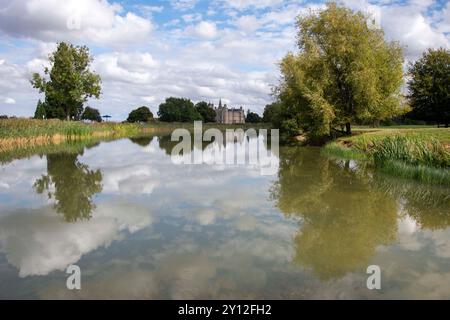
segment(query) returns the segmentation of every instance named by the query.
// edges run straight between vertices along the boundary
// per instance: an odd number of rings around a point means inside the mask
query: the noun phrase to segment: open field
[[[410,126],[408,127],[369,128],[357,127],[353,136],[340,138],[325,146],[323,151],[326,155],[349,159],[365,159],[371,161],[380,170],[389,174],[429,183],[450,185],[450,128],[439,128]]]

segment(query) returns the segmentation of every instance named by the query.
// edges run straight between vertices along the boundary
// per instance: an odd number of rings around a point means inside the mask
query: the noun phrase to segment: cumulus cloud
[[[260,27],[260,21],[257,17],[250,15],[245,15],[238,18],[235,23],[238,28],[246,32],[252,32],[256,30]]]
[[[2,1],[0,13],[0,30],[11,36],[25,37],[47,41],[62,41],[71,39],[75,41],[89,42],[112,45],[120,45],[124,43],[141,41],[147,38],[152,28],[152,23],[148,20],[129,12],[124,15],[119,14],[124,10],[119,4],[101,0],[85,0],[81,1],[75,0],[62,1],[54,0],[18,0],[13,2],[7,1]]]
[[[12,98],[8,97],[4,99],[4,103],[7,104],[14,104],[17,102]]]
[[[93,100],[88,103],[113,116],[113,120],[124,120],[132,107],[145,101],[155,114],[158,106],[167,96],[183,96],[196,101],[204,100],[216,103],[221,98],[233,106],[241,106],[262,113],[264,106],[273,99],[270,95],[272,86],[277,84],[279,72],[276,64],[289,51],[295,50],[295,17],[299,14],[306,14],[311,9],[321,9],[326,5],[321,1],[305,3],[294,1],[268,0],[214,0],[205,7],[197,6],[197,0],[172,0],[168,2],[174,10],[165,9],[163,5],[157,6],[140,3],[128,7],[112,0],[59,1],[55,0],[0,1],[0,38],[2,34],[8,43],[25,38],[26,51],[12,46],[3,48],[0,52],[0,113],[29,116],[33,114],[38,95],[29,84],[30,73],[40,71],[48,65],[47,56],[54,47],[56,41],[67,40],[90,46],[95,59],[93,67],[103,78],[103,93],[99,101]],[[405,47],[405,54],[408,61],[416,60],[426,48],[449,47],[449,3],[438,6],[429,1],[384,2],[345,0],[344,4],[351,8],[371,13],[384,29],[387,39],[398,41]],[[6,102],[6,98],[14,99],[18,108],[13,110]],[[160,24],[156,25],[151,16],[156,13]]]
[[[445,28],[448,17],[445,17],[445,13],[448,8],[448,3],[445,8],[430,16],[427,11],[431,10],[432,1],[411,1],[400,4],[371,4],[366,1],[358,1],[348,0],[344,2],[354,9],[360,10],[367,13],[372,14],[379,24],[384,29],[387,39],[399,42],[405,49],[406,59],[410,61],[416,60],[426,49],[439,47],[450,48],[450,38],[440,29]]]
[[[198,0],[170,0],[170,2],[173,8],[183,11],[187,10],[192,9],[195,7],[198,2]]]
[[[194,26],[189,26],[187,29],[187,34],[190,35],[201,38],[206,39],[211,39],[216,37],[218,32],[217,29],[216,24],[212,22],[204,21],[200,22]]]
[[[234,9],[243,10],[250,8],[256,8],[258,9],[272,7],[283,3],[283,0],[220,0],[225,7],[229,7]]]

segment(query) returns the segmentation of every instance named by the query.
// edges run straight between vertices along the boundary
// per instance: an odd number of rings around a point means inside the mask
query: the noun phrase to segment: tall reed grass
[[[419,131],[405,134],[364,134],[342,141],[332,142],[324,147],[323,152],[325,155],[348,159],[365,159],[371,161],[378,170],[390,175],[424,182],[429,184],[446,185],[450,185],[450,151],[443,141],[448,140],[438,140],[433,135],[427,134],[423,134]],[[448,132],[440,136],[446,138]]]
[[[403,136],[388,136],[381,140],[374,142],[370,152],[376,164],[381,164],[387,161],[399,161],[410,165],[417,166],[421,165],[429,167],[440,168],[450,168],[450,152],[446,150],[443,144],[434,139],[425,140],[418,138],[414,138]]]

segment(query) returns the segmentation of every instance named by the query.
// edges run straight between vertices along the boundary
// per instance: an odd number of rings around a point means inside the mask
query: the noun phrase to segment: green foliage
[[[133,123],[140,122],[147,122],[153,119],[153,115],[149,108],[145,106],[136,109],[131,112],[128,117],[127,122]]]
[[[413,139],[402,136],[393,136],[391,137],[387,137],[382,140],[375,142],[371,150],[371,154],[373,157],[376,164],[381,164],[389,160],[393,160],[403,162],[403,163],[415,166],[421,165],[438,168],[450,168],[450,152],[446,150],[442,143],[434,139],[427,140],[417,139]]]
[[[322,153],[330,157],[334,157],[336,158],[349,160],[356,159],[365,159],[366,155],[361,151],[357,149],[353,148],[349,148],[344,146],[337,142],[332,142],[324,146],[322,150]]]
[[[203,122],[207,123],[210,122],[216,122],[216,113],[214,109],[212,104],[203,101],[199,102],[195,105],[195,108],[200,115],[202,116]]]
[[[166,99],[164,103],[159,106],[158,116],[160,121],[167,122],[190,122],[198,120],[202,120],[202,116],[196,109],[193,104],[191,100],[182,98],[177,98],[171,97]]]
[[[102,122],[102,119],[99,110],[94,108],[88,107],[86,107],[81,117],[82,120],[89,120],[98,122]]]
[[[266,105],[266,106],[263,113],[263,122],[272,124],[279,127],[280,117],[282,106],[280,102],[274,102],[274,103]]]
[[[45,94],[46,118],[73,119],[79,119],[83,110],[83,104],[91,97],[99,98],[101,91],[101,80],[99,76],[89,70],[89,67],[93,59],[89,56],[89,49],[86,47],[74,46],[65,42],[61,42],[54,53],[49,56],[51,67],[44,69],[44,77],[37,73],[33,74],[31,82],[34,88]]]
[[[411,165],[407,163],[401,161],[391,160],[386,160],[378,165],[378,170],[386,174],[407,179],[419,181],[427,184],[434,185],[450,186],[450,171],[446,169],[430,167],[423,165]]]
[[[256,113],[252,112],[249,110],[248,110],[245,121],[248,123],[257,123],[262,122],[262,118]]]
[[[376,167],[380,171],[387,174],[408,179],[412,179],[429,184],[446,185],[450,185],[450,152],[447,146],[450,141],[450,130],[433,128],[433,129],[415,129],[398,130],[394,129],[384,129],[366,133],[332,142],[326,145],[323,150],[323,154],[332,157],[347,159],[370,160]]]
[[[332,130],[346,128],[346,133],[351,133],[351,124],[360,121],[369,121],[382,120],[404,112],[400,105],[400,90],[403,79],[402,66],[403,60],[402,51],[398,43],[389,43],[385,41],[383,31],[368,23],[368,17],[360,12],[355,13],[349,9],[330,3],[325,10],[305,16],[299,16],[297,21],[299,54],[295,55],[290,53],[283,59],[280,65],[282,80],[277,90],[278,97],[281,103],[280,118],[280,129],[288,129],[295,134],[304,131],[312,138],[331,135]]]
[[[437,50],[430,49],[424,53],[422,57],[409,67],[409,73],[411,78],[408,83],[410,92],[409,97],[410,103],[413,110],[412,114],[415,118],[444,124],[448,127],[450,120],[450,51],[442,48]]]
[[[36,110],[34,115],[34,119],[45,119],[46,117],[46,111],[45,104],[40,101],[42,100],[39,100],[37,104]]]

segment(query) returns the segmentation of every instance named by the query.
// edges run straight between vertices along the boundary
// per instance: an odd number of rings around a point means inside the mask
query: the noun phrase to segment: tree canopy
[[[252,112],[249,110],[248,110],[245,121],[248,123],[257,123],[262,122],[262,118],[256,113]]]
[[[166,99],[164,103],[160,104],[158,114],[160,120],[164,122],[190,122],[198,120],[203,120],[202,116],[197,110],[191,100],[183,98],[170,97]]]
[[[203,120],[205,123],[210,122],[216,122],[216,113],[212,104],[208,103],[204,101],[200,101],[202,102],[198,102],[195,106],[195,108],[200,115],[201,115]]]
[[[136,109],[130,112],[130,113],[128,117],[127,122],[133,123],[138,122],[147,122],[153,119],[153,115],[149,108],[145,106]]]
[[[274,103],[266,105],[263,114],[263,122],[267,123],[271,123],[275,125],[279,122],[278,117],[279,119],[279,114],[281,110],[281,103],[277,102],[274,102]]]
[[[49,57],[51,68],[44,68],[44,76],[34,72],[31,82],[34,88],[45,94],[45,109],[47,118],[74,119],[79,119],[83,111],[83,105],[90,97],[99,98],[101,91],[101,81],[100,76],[88,70],[93,59],[89,53],[89,49],[84,46],[76,46],[63,42],[58,44],[56,51],[52,53]]]
[[[45,119],[46,117],[46,111],[44,103],[43,104],[41,100],[39,100],[37,104],[36,111],[35,109],[34,119]]]
[[[408,83],[409,87],[409,99],[412,110],[413,117],[423,120],[431,121],[444,124],[448,127],[450,120],[450,50],[441,48],[436,50],[430,49],[422,55],[422,57],[413,64],[410,64],[409,71],[410,79]]]
[[[92,108],[90,107],[86,107],[81,117],[82,120],[87,120],[99,122],[102,122],[102,118],[98,109]]]
[[[385,42],[383,31],[370,22],[370,18],[362,13],[353,11],[329,2],[326,9],[321,11],[297,18],[298,40],[299,54],[289,53],[282,61],[280,65],[282,80],[276,91],[282,106],[280,114],[281,129],[287,131],[293,136],[303,130],[311,137],[329,136],[333,130],[345,127],[347,133],[351,133],[351,124],[357,121],[372,121],[381,120],[403,112],[400,106],[400,90],[403,80],[402,64],[403,60],[402,50],[396,42]]]

